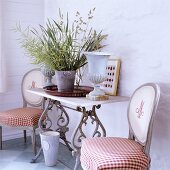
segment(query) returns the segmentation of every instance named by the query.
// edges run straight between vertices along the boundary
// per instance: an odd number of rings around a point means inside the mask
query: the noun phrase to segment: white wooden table
[[[60,136],[64,141],[70,150],[73,150],[73,154],[76,155],[76,162],[74,170],[75,169],[76,169],[79,162],[80,150],[81,146],[81,142],[83,138],[87,138],[83,130],[83,126],[87,124],[89,121],[87,122],[88,119],[91,119],[92,124],[95,126],[94,131],[92,136],[95,137],[106,136],[106,132],[104,127],[100,120],[99,119],[96,113],[96,109],[100,109],[101,105],[111,103],[128,101],[130,97],[118,96],[109,96],[109,100],[99,101],[92,101],[84,97],[66,97],[54,96],[46,93],[43,89],[37,88],[34,89],[27,90],[30,94],[31,93],[44,97],[48,99],[48,103],[39,121],[39,126],[43,131],[50,130],[51,127],[53,122],[48,116],[48,110],[51,110],[54,105],[61,110],[61,113],[59,117],[56,121],[59,128],[55,130],[59,132],[60,132]],[[82,113],[82,116],[80,121],[77,127],[74,132],[71,142],[71,147],[68,143],[66,139],[66,135],[65,135],[69,129],[68,127],[69,121],[69,115],[64,108],[68,108]],[[35,162],[39,155],[41,151],[37,154],[33,160],[33,162]],[[44,121],[47,121],[45,122],[48,126],[44,127]],[[44,120],[44,117],[46,117],[46,120]],[[89,108],[91,109],[86,109]]]

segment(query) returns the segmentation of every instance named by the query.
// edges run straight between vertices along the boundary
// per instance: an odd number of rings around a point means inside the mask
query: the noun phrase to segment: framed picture
[[[113,96],[117,95],[117,90],[119,77],[120,67],[120,59],[109,59],[108,62],[106,70],[107,70],[107,77],[106,81],[102,83],[101,88],[102,89],[104,90],[106,94],[111,95],[115,95]]]

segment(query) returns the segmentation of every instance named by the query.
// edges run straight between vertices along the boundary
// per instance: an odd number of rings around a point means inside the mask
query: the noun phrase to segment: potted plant
[[[89,11],[87,21],[85,22],[78,11],[76,14],[76,18],[71,24],[69,23],[68,12],[65,20],[64,16],[59,9],[59,18],[57,21],[48,19],[45,26],[39,25],[39,29],[31,28],[27,27],[24,31],[19,24],[16,28],[16,32],[17,31],[21,33],[21,37],[20,39],[21,45],[26,51],[32,59],[34,64],[44,64],[55,71],[57,79],[57,85],[59,91],[72,91],[74,88],[74,83],[76,71],[87,63],[86,57],[81,53],[84,51],[92,51],[97,50],[103,47],[100,43],[108,36],[102,34],[102,31],[98,32],[92,28],[89,29],[89,24],[93,17],[94,9]]]

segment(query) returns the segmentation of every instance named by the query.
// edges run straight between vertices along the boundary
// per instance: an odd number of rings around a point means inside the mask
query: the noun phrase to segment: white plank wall
[[[43,24],[44,18],[44,1],[42,0],[1,0],[2,2],[3,16],[2,21],[3,19],[3,44],[6,61],[7,67],[7,92],[2,94],[0,94],[0,111],[13,108],[22,106],[22,100],[20,88],[21,81],[24,74],[26,72],[32,68],[36,66],[29,64],[30,62],[29,58],[21,48],[17,40],[15,40],[19,38],[19,34],[16,33],[11,29],[15,28],[16,24],[20,22],[23,27],[26,28],[26,26],[36,26],[39,24]],[[3,132],[3,140],[14,138],[21,136],[22,132],[23,131],[19,131],[8,129],[4,129]]]

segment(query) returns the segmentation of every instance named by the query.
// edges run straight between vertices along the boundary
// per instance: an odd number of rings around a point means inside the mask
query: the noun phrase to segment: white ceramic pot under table
[[[48,131],[40,133],[41,141],[41,143],[43,150],[45,162],[46,167],[47,166],[55,166],[57,163],[58,154],[59,140],[60,135],[59,132],[51,131]]]

